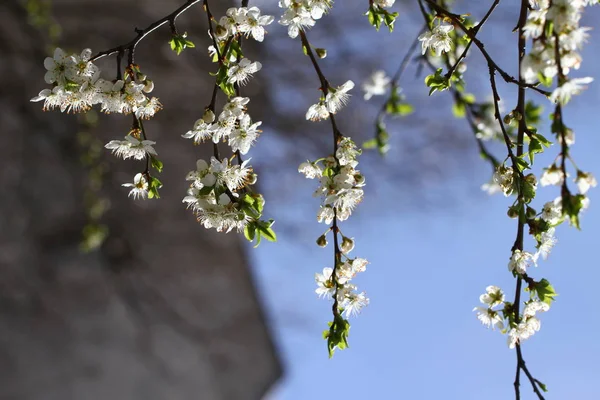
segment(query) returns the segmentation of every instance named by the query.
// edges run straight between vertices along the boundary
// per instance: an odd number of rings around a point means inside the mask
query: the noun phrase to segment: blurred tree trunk
[[[186,52],[177,58],[167,47],[168,29],[145,40],[137,51],[137,63],[157,83],[156,94],[167,107],[147,127],[150,139],[158,141],[157,149],[166,167],[160,178],[165,184],[160,201],[128,202],[126,189],[120,186],[142,168],[134,162],[118,161],[102,148],[99,162],[109,163],[111,172],[104,174],[102,192],[111,205],[103,218],[111,233],[99,252],[80,253],[81,231],[87,221],[84,193],[91,177],[80,159],[86,156],[77,139],[84,130],[104,143],[127,135],[131,118],[120,116],[102,117],[93,129],[80,126],[76,117],[54,112],[42,113],[40,103],[28,102],[45,86],[43,79],[47,37],[28,23],[26,10],[18,0],[7,0],[0,3],[0,111],[0,158],[3,164],[0,174],[0,398],[25,400],[104,399],[260,399],[282,373],[237,235],[206,232],[180,202],[186,190],[185,174],[209,146],[195,147],[180,137],[201,113],[212,89],[204,52]],[[53,0],[54,12],[68,42],[59,42],[67,50],[77,52],[88,46],[95,52],[131,40],[134,26],[142,27],[175,8],[178,1]],[[191,25],[198,34],[206,31],[201,6],[181,18],[181,29]],[[114,73],[114,59],[103,65],[110,79]]]

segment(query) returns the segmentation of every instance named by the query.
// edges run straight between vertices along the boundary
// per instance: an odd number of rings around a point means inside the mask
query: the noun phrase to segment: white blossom
[[[542,210],[541,219],[545,221],[551,225],[556,225],[561,221],[562,217],[562,200],[560,196],[554,200],[546,203],[545,203]]]
[[[330,298],[334,296],[335,290],[335,285],[331,279],[333,271],[333,268],[325,267],[322,273],[315,273],[315,280],[317,284],[317,288],[315,291],[319,297],[325,297]]]
[[[387,91],[390,85],[391,79],[386,76],[385,71],[381,70],[375,72],[362,84],[362,88],[365,93],[363,98],[368,101],[372,96],[377,95],[384,95]]]
[[[229,136],[229,144],[234,152],[238,150],[241,154],[245,155],[256,140],[261,132],[258,128],[262,123],[261,121],[255,122],[253,125],[249,115],[245,114],[239,121],[237,128],[232,130],[231,134]]]
[[[503,303],[505,299],[504,293],[499,287],[491,285],[486,288],[486,292],[480,296],[480,302],[486,304],[491,308],[492,308]]]
[[[252,62],[247,58],[243,58],[239,63],[230,67],[227,72],[228,76],[227,82],[231,84],[236,83],[244,85],[253,74],[258,71],[262,68],[262,64],[258,61]]]
[[[540,235],[540,240],[538,246],[538,252],[534,256],[535,260],[541,255],[544,260],[546,260],[550,252],[558,240],[554,236],[555,232],[555,228],[551,227]]]
[[[141,160],[150,155],[156,156],[157,154],[153,147],[157,142],[146,140],[140,140],[130,135],[126,136],[124,141],[113,140],[106,144],[105,148],[112,150],[112,153],[116,156],[124,159],[133,158],[136,160]]]
[[[586,194],[591,187],[597,187],[597,181],[592,173],[579,171],[575,180],[575,184],[576,183],[581,194]]]
[[[514,272],[520,274],[524,274],[531,265],[535,264],[536,260],[533,254],[526,251],[522,251],[517,249],[513,253],[510,260],[508,265],[509,271]]]
[[[451,50],[452,40],[448,34],[455,28],[451,25],[446,25],[442,24],[434,27],[432,31],[428,31],[420,35],[418,39],[422,42],[422,54],[424,55],[429,47],[435,52],[437,56],[440,56],[442,52],[447,52]]]
[[[493,329],[497,328],[502,330],[504,326],[503,320],[498,312],[486,307],[476,307],[472,310],[477,312],[477,317],[480,322],[488,328],[492,328]]]
[[[553,91],[550,97],[550,101],[561,103],[559,104],[563,105],[567,104],[573,95],[576,95],[588,87],[583,85],[591,83],[594,79],[590,77],[586,77],[584,78],[574,78],[567,81]]]
[[[347,104],[350,97],[349,91],[354,88],[354,84],[350,79],[342,85],[336,88],[330,87],[326,96],[325,101],[326,106],[330,113],[334,114]]]
[[[148,183],[145,177],[142,173],[137,173],[134,178],[133,183],[126,183],[121,186],[127,187],[131,187],[131,189],[128,196],[133,196],[133,199],[141,198],[144,199],[148,196]]]

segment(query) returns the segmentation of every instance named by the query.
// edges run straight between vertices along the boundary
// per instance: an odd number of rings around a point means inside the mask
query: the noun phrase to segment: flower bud
[[[510,206],[512,207],[509,207],[507,214],[509,218],[513,219],[518,218],[519,214],[519,212],[518,207],[514,206]]]
[[[537,180],[536,176],[532,173],[531,173],[526,176],[525,177],[526,182],[535,187],[537,186]]]
[[[315,51],[318,57],[322,59],[326,58],[327,54],[327,50],[323,48],[316,48]]]
[[[536,210],[531,207],[527,206],[526,211],[526,215],[527,219],[534,219],[537,213]]]
[[[214,32],[215,32],[215,36],[220,40],[225,40],[228,36],[228,31],[225,27],[221,25],[217,25]]]
[[[344,237],[343,235],[343,239],[341,245],[341,250],[342,252],[347,254],[348,253],[354,249],[355,243],[353,239],[352,238]]]
[[[247,181],[249,185],[253,185],[256,184],[257,180],[257,174],[253,173],[251,174],[250,174],[247,180]]]
[[[318,238],[316,242],[318,246],[322,247],[326,247],[328,243],[326,239],[326,235],[324,234]]]
[[[145,85],[143,89],[143,90],[145,93],[149,93],[153,91],[154,87],[154,84],[152,80],[148,79],[144,81]]]

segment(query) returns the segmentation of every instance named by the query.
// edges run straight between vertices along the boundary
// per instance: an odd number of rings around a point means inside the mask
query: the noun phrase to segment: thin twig
[[[138,43],[155,30],[167,23],[170,23],[173,27],[176,19],[191,7],[202,0],[188,0],[187,2],[168,15],[154,22],[146,28],[141,30],[136,28],[137,36],[127,43],[115,47],[105,51],[99,52],[90,59],[92,62],[101,58],[107,56],[117,53],[122,53],[125,51],[129,51],[130,64],[132,64],[135,50]]]

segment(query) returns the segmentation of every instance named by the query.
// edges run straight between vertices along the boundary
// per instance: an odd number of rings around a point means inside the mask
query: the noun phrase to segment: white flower
[[[273,16],[261,16],[259,8],[255,7],[252,7],[247,10],[244,21],[240,23],[239,28],[240,32],[245,33],[252,36],[256,41],[261,42],[263,41],[265,32],[264,26],[271,24],[274,20]]]
[[[545,221],[551,225],[555,225],[559,223],[562,218],[562,199],[563,198],[559,197],[554,200],[550,202],[545,203],[542,210],[541,219]]]
[[[154,116],[156,112],[162,109],[162,105],[155,96],[149,99],[147,98],[139,104],[137,106],[135,110],[135,115],[140,119],[148,119]]]
[[[240,154],[246,154],[261,132],[258,128],[263,122],[259,121],[253,124],[249,115],[245,114],[239,121],[239,127],[233,130],[229,136],[229,144],[234,152],[239,150]]]
[[[338,148],[335,155],[338,160],[340,165],[344,166],[349,164],[353,169],[358,163],[356,162],[357,156],[361,154],[361,150],[357,148],[354,142],[348,137],[343,137],[338,146]]]
[[[526,303],[525,307],[523,311],[523,317],[524,319],[528,319],[532,317],[534,317],[537,312],[545,312],[549,310],[550,306],[546,303],[536,300],[534,300],[527,303]]]
[[[296,38],[300,31],[315,25],[315,21],[312,16],[310,11],[305,6],[289,0],[281,0],[278,5],[283,8],[287,8],[279,22],[280,24],[288,27],[288,35],[292,38]]]
[[[349,80],[342,85],[336,88],[329,87],[326,97],[325,102],[330,113],[334,114],[347,104],[350,96],[349,92],[354,86],[353,81]]]
[[[113,154],[124,159],[133,158],[137,160],[141,160],[145,158],[149,155],[153,155],[156,156],[157,154],[153,147],[156,142],[147,140],[140,140],[132,136],[126,136],[124,141],[113,140],[106,144],[105,148],[112,150]]]
[[[385,75],[385,71],[381,70],[375,72],[363,83],[362,88],[365,93],[363,98],[368,101],[372,96],[377,95],[384,95],[388,89],[391,79]]]
[[[503,292],[499,287],[495,286],[488,286],[485,293],[480,296],[480,302],[486,304],[491,308],[492,308],[503,303],[505,299],[505,296]]]
[[[47,70],[44,78],[47,84],[51,84],[56,82],[59,85],[64,85],[68,79],[72,79],[75,75],[75,72],[73,68],[76,62],[74,57],[66,55],[62,49],[56,48],[52,57],[45,58],[44,62],[44,66]]]
[[[326,222],[324,223],[328,225],[331,224],[335,216],[334,211],[332,207],[328,205],[324,206],[320,206],[320,208],[317,215],[317,219],[319,223]]]
[[[510,349],[514,348],[518,344],[532,336],[535,332],[540,330],[541,324],[539,320],[535,317],[531,317],[526,320],[518,324],[516,328],[512,328],[508,333],[508,343]]]
[[[328,109],[324,102],[322,100],[318,103],[310,106],[306,114],[306,120],[316,121],[323,120],[329,118],[330,114]]]
[[[231,133],[235,127],[236,120],[236,116],[230,112],[224,110],[219,116],[217,122],[211,125],[210,129],[213,135],[212,138],[214,144],[219,143],[223,139],[228,138]]]
[[[258,72],[262,68],[262,64],[259,62],[252,62],[247,58],[243,58],[239,63],[239,64],[231,66],[228,71],[228,78],[227,82],[231,84],[236,83],[242,85],[246,84],[246,83],[253,73]]]
[[[535,256],[526,251],[522,251],[515,249],[511,257],[510,261],[508,265],[509,271],[514,272],[521,274],[526,273],[527,268],[536,262]]]
[[[357,315],[363,308],[369,304],[369,300],[366,296],[365,292],[360,293],[350,293],[346,295],[345,300],[346,301],[342,304],[344,316],[348,317]]]
[[[581,194],[587,193],[590,188],[597,186],[597,182],[593,174],[580,171],[578,171],[575,181]]]
[[[336,277],[339,283],[344,284],[354,278],[357,273],[365,271],[368,264],[368,260],[361,258],[355,258],[355,259],[347,261],[341,264],[339,264],[336,270]]]
[[[587,88],[587,86],[583,86],[590,83],[594,80],[590,77],[586,77],[584,78],[574,78],[569,80],[565,82],[554,90],[550,97],[550,100],[556,103],[557,102],[563,105],[567,104],[572,96],[581,93],[581,91]]]
[[[533,257],[537,259],[541,255],[544,260],[546,260],[550,252],[558,240],[554,237],[555,229],[553,226],[546,231],[541,234],[540,241],[538,245],[538,252]]]
[[[499,329],[503,329],[504,326],[503,321],[498,312],[491,309],[492,308],[480,307],[476,307],[472,310],[477,312],[477,317],[480,322],[488,328],[492,327],[492,329],[498,328]]]
[[[213,133],[213,128],[212,124],[215,120],[215,116],[213,112],[209,109],[207,109],[204,114],[203,117],[195,122],[193,129],[181,136],[188,139],[193,139],[194,143],[197,144],[206,140],[210,138],[212,139]]]
[[[509,196],[510,194],[514,192],[514,173],[512,167],[507,167],[503,165],[497,166],[497,168],[493,176],[493,180],[500,186],[505,196]]]
[[[395,0],[374,0],[373,3],[375,5],[381,8],[388,8],[393,6],[395,2]]]
[[[451,25],[438,25],[431,31],[426,32],[420,35],[418,39],[422,42],[422,54],[424,55],[429,47],[435,52],[437,56],[440,56],[442,52],[447,52],[451,50],[452,40],[448,34],[455,28]]]
[[[36,102],[44,100],[44,104],[43,109],[45,110],[52,109],[58,107],[60,108],[61,112],[63,112],[67,109],[69,105],[69,101],[72,93],[65,91],[62,86],[57,86],[52,89],[53,90],[47,89],[42,90],[38,95],[29,101]]]
[[[319,297],[324,297],[331,298],[335,292],[335,285],[331,277],[333,272],[333,268],[325,267],[322,273],[315,273],[315,280],[318,286],[315,291]]]
[[[223,108],[223,113],[226,113],[227,116],[233,115],[235,118],[240,119],[244,115],[245,107],[249,102],[250,99],[246,97],[233,97]]]
[[[145,177],[142,173],[137,173],[134,178],[133,183],[126,183],[121,185],[124,187],[130,187],[132,188],[129,193],[128,197],[133,195],[134,200],[138,198],[146,199],[148,192],[148,183]]]
[[[316,164],[313,163],[309,161],[303,163],[299,165],[298,172],[299,172],[303,174],[309,179],[320,178],[322,175],[322,171],[320,167]]]
[[[548,168],[544,168],[544,172],[542,174],[540,178],[540,184],[543,186],[553,185],[560,186],[564,181],[564,175],[562,170],[555,165],[553,165]]]

